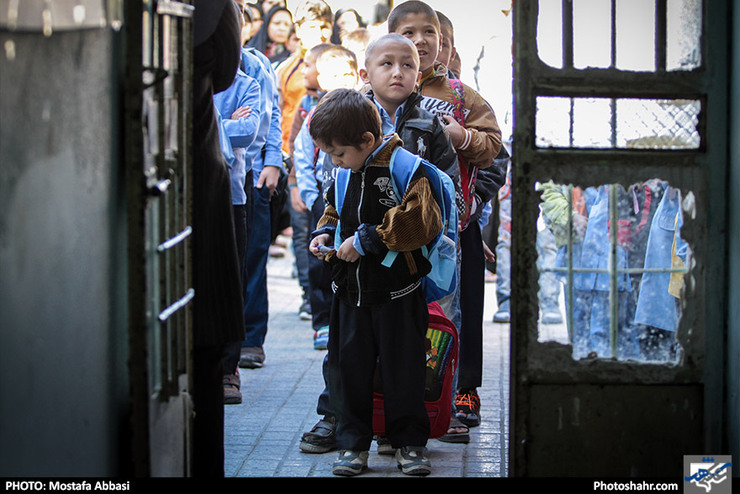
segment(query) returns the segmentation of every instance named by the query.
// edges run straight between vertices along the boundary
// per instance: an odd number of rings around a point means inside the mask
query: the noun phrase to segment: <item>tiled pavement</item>
[[[322,454],[303,454],[298,447],[302,433],[309,430],[320,418],[315,411],[317,398],[323,387],[321,368],[325,352],[313,350],[310,322],[299,320],[300,291],[297,280],[292,277],[293,257],[289,254],[282,258],[271,258],[268,267],[270,310],[271,317],[265,345],[266,359],[264,367],[259,369],[240,369],[243,399],[242,404],[225,406],[225,472],[227,477],[332,477],[331,466],[337,451]],[[472,430],[469,444],[449,444],[433,439],[428,442],[428,455],[432,464],[432,477],[506,477],[508,472],[508,409],[509,325],[491,323],[495,307],[494,283],[487,283],[484,319],[484,361],[483,384],[479,391],[482,403],[482,424]],[[403,477],[392,456],[377,456],[374,443],[368,462],[369,470],[360,477]]]

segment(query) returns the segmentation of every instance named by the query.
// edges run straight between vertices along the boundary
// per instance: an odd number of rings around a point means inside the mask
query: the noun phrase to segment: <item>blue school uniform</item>
[[[238,69],[234,82],[228,89],[214,95],[214,102],[221,119],[221,127],[233,150],[234,161],[230,169],[232,189],[232,205],[246,205],[247,197],[245,189],[246,174],[252,169],[252,158],[247,152],[247,148],[254,142],[261,119],[260,107],[261,95],[260,87],[257,81]],[[248,117],[236,119],[230,119],[231,115],[240,107],[249,107],[252,111]]]

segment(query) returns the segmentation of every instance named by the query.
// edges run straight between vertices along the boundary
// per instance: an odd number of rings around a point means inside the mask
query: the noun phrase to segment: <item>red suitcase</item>
[[[429,326],[427,332],[427,351],[425,404],[430,420],[430,438],[442,437],[448,431],[451,415],[452,387],[453,378],[457,368],[458,352],[458,338],[457,331],[453,323],[445,316],[437,302],[428,303],[429,313]],[[374,394],[373,426],[374,434],[381,436],[385,436],[384,398],[381,391],[377,390]]]

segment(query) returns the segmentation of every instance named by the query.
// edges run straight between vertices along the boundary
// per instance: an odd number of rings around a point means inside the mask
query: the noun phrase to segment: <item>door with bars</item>
[[[719,403],[717,384],[706,379],[721,368],[707,354],[721,342],[721,308],[715,304],[708,286],[722,278],[721,227],[724,215],[721,178],[727,168],[723,153],[724,133],[718,111],[724,106],[723,70],[716,68],[726,45],[722,5],[694,0],[534,0],[514,3],[514,128],[512,170],[512,433],[511,470],[514,475],[551,476],[632,476],[681,474],[682,456],[718,443]],[[560,323],[542,317],[550,309],[564,314]]]
[[[194,297],[190,270],[192,201],[191,186],[192,166],[190,160],[190,88],[192,57],[192,6],[184,2],[161,0],[146,0],[142,2],[126,2],[127,28],[127,132],[126,145],[129,205],[129,294],[131,345],[134,435],[132,439],[136,474],[150,476],[187,476],[190,472],[190,445],[192,410],[190,394],[191,302]]]

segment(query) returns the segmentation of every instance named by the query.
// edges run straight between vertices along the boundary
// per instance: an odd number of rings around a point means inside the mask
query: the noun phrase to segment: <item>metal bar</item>
[[[192,288],[187,291],[185,295],[162,311],[160,313],[158,316],[159,321],[164,322],[175,313],[179,310],[185,307],[194,297],[195,292]]]
[[[157,248],[157,252],[162,252],[167,250],[179,244],[180,243],[192,234],[192,227],[188,226],[179,233],[173,237],[160,244]]]
[[[563,56],[563,68],[572,68],[574,60],[573,22],[573,7],[572,0],[562,0],[562,34]]]
[[[175,16],[178,17],[191,18],[193,15],[194,7],[180,2],[169,0],[159,0],[157,3],[157,13],[161,15]]]
[[[655,61],[656,71],[663,74],[666,70],[667,52],[667,0],[656,0],[655,7]]]
[[[573,210],[573,185],[568,185],[568,221],[567,254],[568,258],[567,265],[567,284],[568,288],[567,295],[567,299],[568,303],[566,308],[567,328],[570,341],[574,343],[573,339],[574,335],[573,318],[574,303],[573,290],[574,273],[573,264],[573,232],[572,228]]]
[[[617,204],[618,184],[611,184],[608,191],[610,227],[609,230],[610,252],[609,256],[610,266],[610,290],[609,294],[610,312],[609,330],[610,338],[610,347],[612,358],[617,358],[618,328],[618,297],[617,260],[617,237],[618,223]]]

